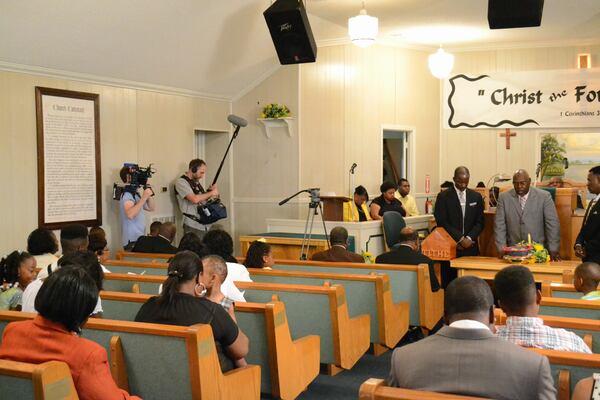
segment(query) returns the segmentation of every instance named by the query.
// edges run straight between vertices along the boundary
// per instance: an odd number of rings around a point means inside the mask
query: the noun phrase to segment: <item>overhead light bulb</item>
[[[440,47],[436,53],[429,55],[428,62],[429,68],[433,76],[440,79],[443,79],[449,76],[454,64],[454,55],[446,52]]]
[[[365,48],[370,46],[375,42],[378,32],[378,18],[369,16],[366,11],[363,3],[363,7],[358,15],[348,19],[348,32],[352,42],[359,47]]]

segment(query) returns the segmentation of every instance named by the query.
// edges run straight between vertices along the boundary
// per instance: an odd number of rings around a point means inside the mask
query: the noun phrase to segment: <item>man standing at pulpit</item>
[[[434,216],[438,227],[443,227],[448,233],[457,243],[457,257],[468,256],[475,256],[479,255],[479,250],[477,240],[480,233],[482,232],[484,224],[484,211],[483,200],[480,194],[468,188],[470,173],[467,167],[462,166],[455,169],[454,175],[453,179],[454,183],[453,187],[439,193],[436,200]]]
[[[595,194],[595,198],[591,201],[587,208],[584,218],[581,230],[577,237],[575,247],[576,255],[586,261],[600,263],[600,173],[600,165],[589,170],[587,181],[587,186],[590,193]]]
[[[549,192],[535,188],[531,188],[531,179],[526,170],[518,169],[513,176],[513,189],[499,195],[495,218],[495,239],[499,257],[503,257],[503,247],[512,246],[522,241],[527,241],[530,234],[532,241],[545,245],[549,252],[552,260],[559,260],[560,240],[560,224],[555,206]]]

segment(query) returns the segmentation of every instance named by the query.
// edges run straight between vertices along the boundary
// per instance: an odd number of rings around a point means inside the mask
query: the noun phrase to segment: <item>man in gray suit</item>
[[[418,342],[398,348],[393,352],[389,385],[404,388],[508,400],[529,399],[555,399],[556,395],[548,359],[532,351],[524,349],[514,344],[496,338],[492,332],[494,319],[494,309],[492,292],[486,282],[479,278],[469,276],[458,278],[449,284],[445,293],[444,308],[444,318],[447,325],[437,333]]]
[[[539,189],[530,187],[531,179],[527,171],[520,169],[513,176],[513,183],[514,189],[501,193],[498,200],[495,218],[495,239],[499,257],[503,257],[503,247],[515,245],[521,241],[527,241],[529,233],[532,240],[545,246],[548,250],[553,260],[559,260],[560,240],[560,224],[555,205],[549,193]]]

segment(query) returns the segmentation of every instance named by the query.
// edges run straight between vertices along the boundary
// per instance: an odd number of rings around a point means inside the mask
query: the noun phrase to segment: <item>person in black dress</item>
[[[153,323],[188,326],[196,324],[209,324],[212,329],[221,368],[223,372],[233,369],[235,361],[246,356],[249,348],[249,342],[246,336],[238,327],[227,312],[220,305],[205,298],[206,288],[201,282],[199,277],[203,270],[202,263],[199,257],[191,251],[183,251],[176,254],[174,258],[169,262],[168,277],[163,286],[162,292],[159,296],[150,298],[140,309],[134,321]]]
[[[393,211],[399,212],[404,218],[406,215],[406,211],[402,205],[401,201],[395,198],[394,194],[395,194],[397,188],[395,184],[385,180],[380,187],[381,195],[372,200],[370,207],[370,213],[373,220],[382,220],[384,212]]]

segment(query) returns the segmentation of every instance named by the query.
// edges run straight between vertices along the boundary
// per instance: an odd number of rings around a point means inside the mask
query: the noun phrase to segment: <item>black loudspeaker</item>
[[[281,64],[293,64],[313,62],[316,60],[317,49],[304,6],[302,0],[277,0],[263,13],[279,58]]]
[[[544,0],[488,0],[488,20],[490,29],[501,29],[512,28],[533,27],[540,26],[541,23]]]

